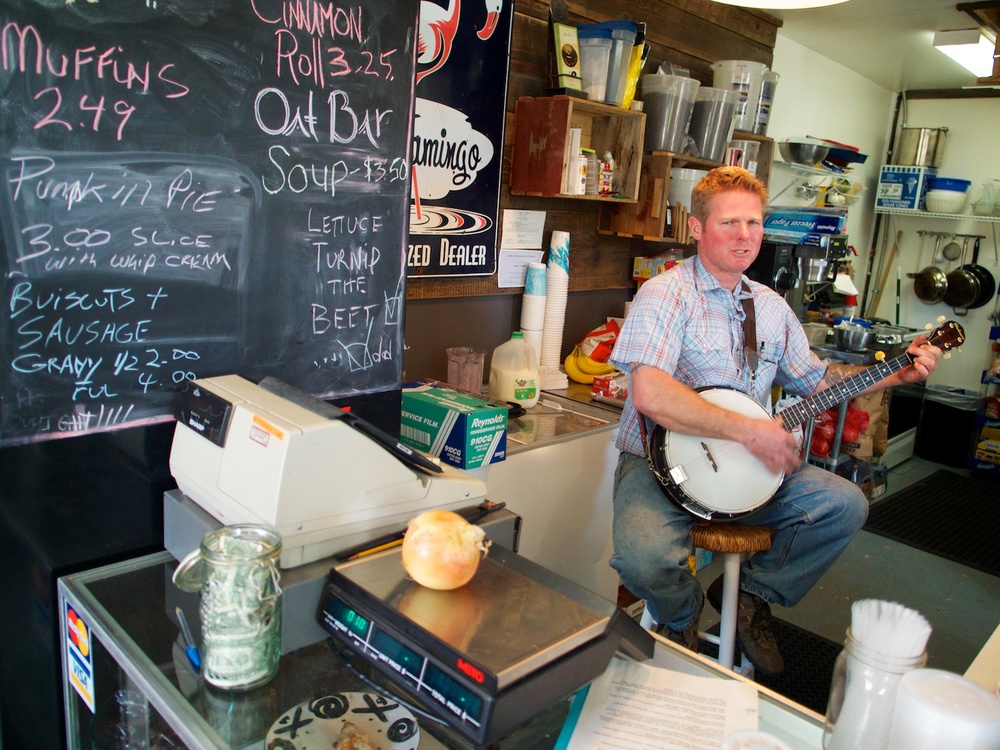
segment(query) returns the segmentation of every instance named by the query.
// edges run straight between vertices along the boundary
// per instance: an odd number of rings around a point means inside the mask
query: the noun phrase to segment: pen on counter
[[[338,562],[346,562],[369,556],[382,551],[402,545],[405,534],[405,530],[385,535],[348,549],[333,556],[334,560]],[[467,516],[466,520],[470,523],[476,523],[488,515],[504,508],[506,503],[502,501],[498,502],[484,500],[471,515]]]
[[[182,609],[178,606],[175,611],[185,644],[185,651],[190,661],[196,672],[200,671],[201,663],[200,653],[196,645]]]

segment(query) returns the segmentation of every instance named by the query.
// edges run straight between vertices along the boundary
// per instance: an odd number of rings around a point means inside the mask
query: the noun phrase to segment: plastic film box
[[[400,439],[406,445],[439,458],[444,462],[465,469],[476,468],[504,460],[506,456],[508,409],[486,399],[464,392],[451,389],[444,384],[411,383],[403,385],[402,394]]]
[[[937,173],[937,168],[909,166],[890,165],[881,167],[880,178],[876,195],[876,207],[919,210],[924,208],[924,200],[930,178],[935,177]]]

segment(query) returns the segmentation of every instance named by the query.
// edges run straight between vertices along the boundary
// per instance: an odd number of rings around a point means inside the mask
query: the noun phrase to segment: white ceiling
[[[850,69],[890,90],[960,88],[974,82],[975,76],[934,48],[932,42],[935,31],[975,28],[977,23],[968,15],[956,9],[958,0],[849,0],[838,5],[802,10],[766,11],[783,20],[780,34]]]

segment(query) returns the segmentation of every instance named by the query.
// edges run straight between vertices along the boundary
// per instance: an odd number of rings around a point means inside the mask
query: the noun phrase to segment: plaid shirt
[[[755,373],[751,373],[744,359],[742,299],[746,296],[740,284],[736,292],[723,288],[696,257],[644,283],[635,297],[609,360],[622,372],[629,372],[634,364],[650,365],[662,370],[689,387],[719,386],[732,388],[749,395],[769,410],[772,386],[780,386],[793,395],[807,395],[815,391],[827,368],[811,350],[802,326],[785,300],[770,288],[744,277],[753,297],[758,343],[759,363]],[[644,455],[636,411],[629,396],[624,406],[616,445],[619,449],[638,455]]]

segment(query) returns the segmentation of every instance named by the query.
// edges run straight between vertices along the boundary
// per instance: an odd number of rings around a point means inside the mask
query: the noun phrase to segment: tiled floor
[[[928,646],[928,666],[962,674],[1000,622],[1000,578],[995,577],[862,530],[830,570],[798,605],[792,608],[772,607],[775,616],[818,635],[840,643],[850,622],[850,604],[858,599],[872,598],[898,602],[923,614],[934,629]],[[888,493],[895,492],[941,468],[948,469],[913,456],[889,472]],[[697,574],[706,588],[722,571],[721,556]],[[718,615],[707,605],[702,618],[702,628],[706,629],[718,621]]]

